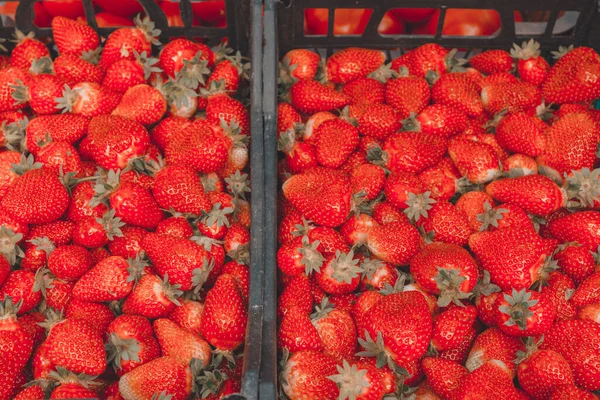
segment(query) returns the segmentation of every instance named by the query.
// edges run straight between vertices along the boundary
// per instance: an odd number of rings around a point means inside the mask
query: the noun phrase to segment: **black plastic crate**
[[[190,0],[180,0],[179,7],[184,26],[169,26],[165,15],[155,0],[138,0],[147,14],[161,32],[159,39],[162,43],[166,43],[174,37],[202,38],[210,45],[219,44],[223,38],[227,36],[229,46],[251,59],[250,81],[251,101],[250,109],[251,125],[250,174],[253,190],[251,194],[251,250],[249,307],[248,320],[244,351],[244,360],[241,393],[227,396],[229,400],[258,400],[259,372],[261,359],[263,303],[264,253],[264,193],[262,189],[264,184],[262,85],[262,0],[225,0],[227,26],[223,28],[193,26],[193,14]],[[16,0],[19,2],[14,21],[17,28],[25,33],[33,31],[39,37],[50,37],[52,33],[50,28],[40,28],[33,24],[35,0]],[[91,0],[83,0],[86,20],[103,38],[119,27],[98,28],[94,8]],[[5,26],[0,18],[0,38],[10,38],[16,26]]]
[[[330,55],[334,50],[352,46],[382,49],[399,53],[404,50],[414,48],[426,43],[435,42],[447,48],[457,48],[466,50],[466,56],[480,49],[495,48],[510,49],[514,43],[519,43],[532,37],[541,44],[542,54],[547,55],[560,46],[590,46],[600,51],[600,0],[594,0],[440,0],[307,0],[264,0],[264,33],[263,90],[265,177],[265,208],[271,211],[265,215],[265,278],[263,340],[260,386],[261,399],[277,399],[278,379],[277,332],[277,268],[276,264],[278,219],[277,212],[278,175],[277,168],[278,155],[277,146],[277,106],[278,100],[277,81],[278,61],[287,51],[297,48],[308,48]],[[397,8],[436,8],[441,10],[435,35],[380,35],[376,29],[386,11]],[[442,30],[446,11],[450,8],[496,10],[500,16],[502,29],[493,36],[472,37],[442,36]],[[334,10],[339,8],[373,9],[369,21],[362,35],[336,36],[332,34],[334,25]],[[549,11],[548,21],[539,33],[534,36],[517,32],[513,12],[522,10]],[[305,36],[304,31],[305,8],[327,8],[329,13],[328,34],[323,36]],[[578,11],[576,22],[565,32],[555,33],[560,11]]]

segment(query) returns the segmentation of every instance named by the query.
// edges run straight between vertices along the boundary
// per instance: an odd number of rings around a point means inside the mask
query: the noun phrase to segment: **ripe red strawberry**
[[[384,102],[386,88],[385,88],[384,84],[376,79],[370,78],[359,78],[344,85],[342,89],[342,92],[350,97],[350,105],[365,104],[383,104]]]
[[[67,307],[65,316],[69,319],[77,319],[85,322],[97,333],[102,336],[111,322],[115,319],[115,315],[108,305],[103,303],[96,303],[84,301],[74,297]]]
[[[57,278],[72,282],[76,281],[86,272],[92,267],[92,259],[88,250],[83,247],[74,245],[65,245],[57,248],[51,252],[48,258],[48,268]]]
[[[1,324],[0,322],[0,340],[1,346],[5,349],[0,356],[2,362],[3,370],[0,376],[0,394],[5,398],[11,398],[16,387],[16,378],[27,362],[31,354],[33,346],[33,342],[32,338],[26,330],[22,327],[17,319],[18,305],[15,306],[11,298],[5,298],[0,305]]]
[[[409,76],[407,69],[400,69],[400,76],[395,79],[388,80],[385,87],[385,102],[395,108],[401,119],[409,117],[413,113],[418,114],[429,104],[431,95],[431,89],[424,78],[415,76]]]
[[[599,372],[598,368],[595,366],[600,354],[597,348],[594,344],[600,335],[600,327],[596,322],[581,320],[570,320],[556,323],[546,335],[540,347],[542,349],[554,350],[565,358],[569,364],[573,373],[575,380],[575,384],[579,387],[586,390],[597,390],[599,386],[598,380]]]
[[[121,100],[122,95],[93,82],[83,82],[75,85],[71,88],[66,84],[63,90],[61,97],[56,98],[57,108],[63,112],[69,112],[82,115],[86,117],[92,117],[110,114],[117,106]]]
[[[471,398],[484,399],[504,398],[511,399],[517,399],[521,398],[514,385],[511,378],[504,371],[505,364],[498,360],[493,360],[486,363],[476,370],[464,376],[459,382],[458,388],[453,394],[455,399],[460,400],[466,400]]]
[[[489,195],[499,202],[508,203],[513,203],[519,206],[526,212],[536,215],[546,215],[561,208],[565,201],[561,188],[556,185],[552,180],[542,175],[530,175],[494,181],[488,184],[485,191]]]
[[[323,343],[316,328],[309,317],[309,313],[304,313],[299,307],[293,307],[282,318],[278,333],[278,346],[282,349],[294,353],[306,350],[323,351],[324,347]]]
[[[202,366],[207,367],[210,361],[212,353],[210,345],[199,336],[180,327],[174,322],[168,319],[161,318],[154,321],[153,325],[156,336],[160,345],[162,355],[172,357],[182,364],[189,364],[194,359],[198,360]]]
[[[530,116],[524,113],[515,113],[507,116],[501,119],[496,128],[496,138],[500,146],[509,151],[524,154],[533,157],[540,155],[546,148],[546,136],[545,131],[547,127],[541,120]]]
[[[359,266],[359,259],[354,258],[354,252],[343,253],[338,251],[335,256],[331,255],[327,257],[323,264],[316,273],[316,280],[322,290],[329,294],[345,294],[350,293],[358,288],[360,281],[362,270]]]
[[[56,16],[52,21],[53,38],[60,54],[63,55],[71,55],[80,56],[86,52],[94,50],[99,46],[100,40],[98,34],[88,25],[60,16]]]
[[[347,360],[343,360],[343,367],[337,366],[338,374],[327,377],[336,383],[339,388],[341,394],[347,395],[353,398],[363,400],[381,398],[386,392],[385,381],[385,375],[376,365],[368,361],[359,361],[351,366]]]
[[[188,365],[180,363],[173,357],[164,356],[153,360],[131,371],[123,376],[119,381],[119,390],[124,399],[145,398],[151,398],[157,393],[163,393],[171,395],[171,400],[184,400],[188,398],[192,391],[193,375],[192,368]]]
[[[193,333],[200,334],[201,324],[201,319],[203,312],[204,304],[198,301],[181,299],[180,306],[175,308],[168,317],[170,319],[177,323],[181,327]]]
[[[462,175],[466,177],[468,181],[475,183],[485,183],[495,178],[500,172],[500,160],[491,145],[477,141],[470,140],[462,135],[458,135],[450,140],[448,146],[448,152],[455,165]]]
[[[518,175],[522,173],[524,175],[533,175],[538,173],[538,165],[535,159],[521,154],[514,154],[502,160],[502,169],[510,176]]]
[[[331,227],[338,226],[343,223],[350,211],[350,201],[351,194],[350,179],[343,173],[325,168],[315,168],[309,172],[293,176],[285,182],[282,188],[284,195],[293,205],[309,219],[318,224]],[[335,205],[336,209],[330,208]]]
[[[310,80],[314,78],[318,69],[320,61],[320,56],[315,52],[305,49],[294,49],[287,52],[282,59],[283,66],[280,70],[284,76],[286,75],[293,79],[302,80]]]
[[[303,113],[309,114],[313,114],[320,111],[328,111],[336,109],[340,109],[350,104],[350,97],[343,93],[338,92],[333,89],[314,80],[302,80],[297,82],[291,87],[290,92],[291,102],[295,109]]]
[[[93,118],[90,122],[88,130],[89,145],[94,159],[100,166],[108,170],[113,169],[118,169],[126,167],[131,159],[145,154],[149,141],[149,136],[145,128],[137,122],[119,116],[103,115]]]
[[[25,70],[15,67],[8,67],[0,70],[2,72],[0,75],[0,111],[15,111],[27,107],[27,103],[23,102],[19,103],[12,97],[14,90],[13,86],[22,83],[27,87],[31,82],[31,77]]]
[[[418,230],[409,224],[402,222],[393,222],[388,224],[374,227],[369,233],[367,240],[367,246],[372,253],[379,258],[395,265],[406,265],[417,252],[421,244],[421,238]]]
[[[44,168],[40,168],[41,164],[33,164],[32,169],[26,170],[13,184],[8,190],[1,203],[2,207],[11,215],[13,215],[16,219],[25,223],[31,223],[40,224],[54,221],[61,217],[68,208],[70,200],[69,196],[65,187],[57,175],[50,170]]]
[[[520,339],[516,337],[508,336],[497,328],[489,328],[483,332],[476,338],[465,365],[469,371],[475,371],[490,361],[495,360],[501,361],[504,365],[504,371],[507,376],[515,377],[517,368],[515,362],[517,351],[526,349]]]
[[[62,114],[60,115],[55,115],[39,116],[31,120],[27,126],[26,135],[26,144],[27,148],[32,154],[37,155],[40,149],[40,142],[45,140],[47,136],[54,142],[65,142],[73,144],[82,138],[87,132],[89,124],[89,119],[81,115],[69,114]]]
[[[535,232],[529,229],[517,228],[507,228],[501,230],[480,232],[472,235],[469,239],[469,246],[481,263],[484,269],[488,270],[491,276],[491,281],[499,286],[503,291],[508,291],[514,288],[518,290],[528,288],[542,276],[544,261],[547,255],[541,237]]]
[[[34,32],[30,32],[26,35],[16,28],[15,33],[15,37],[17,45],[12,49],[10,57],[10,65],[25,70],[29,70],[35,60],[40,60],[38,59],[49,57],[50,55],[48,48],[40,41],[36,39]]]
[[[368,334],[366,341],[359,339],[360,343],[367,351],[358,355],[364,355],[381,357],[387,361],[388,365],[405,365],[410,362],[417,360],[424,354],[431,338],[432,332],[432,321],[429,307],[423,295],[415,291],[396,293],[384,297],[371,307],[366,317],[366,327]],[[408,336],[416,339],[409,344],[400,338]]]
[[[522,82],[516,83],[502,83],[489,85],[483,88],[481,94],[481,99],[483,106],[487,112],[493,115],[506,109],[508,113],[512,113],[523,112],[536,107],[541,104],[542,96],[540,90],[533,85]]]
[[[99,66],[104,70],[123,57],[131,60],[135,60],[135,51],[139,54],[145,51],[150,55],[152,48],[152,44],[159,44],[157,37],[161,31],[156,29],[154,24],[147,16],[142,20],[138,15],[134,20],[136,27],[124,27],[116,30],[110,34],[104,44],[103,50],[99,62]]]
[[[31,79],[27,86],[22,81],[18,80],[16,85],[11,86],[13,90],[12,95],[14,99],[17,103],[21,103],[28,104],[35,113],[40,114],[55,114],[59,112],[57,99],[62,95],[64,83],[62,79],[54,75],[46,74],[39,74]]]
[[[77,282],[73,290],[73,296],[78,299],[95,302],[109,301],[123,299],[130,293],[133,287],[133,279],[129,279],[130,275],[134,276],[139,267],[134,264],[135,260],[128,261],[121,257],[117,256],[112,256],[103,260],[83,275]]]
[[[246,329],[247,317],[247,313],[246,306],[242,298],[235,280],[231,275],[224,274],[219,277],[212,289],[208,291],[202,318],[202,336],[211,344],[221,350],[233,350],[240,346],[243,342]]]
[[[470,77],[466,74],[462,73],[452,73],[442,75],[435,83],[432,88],[432,98],[434,103],[439,103],[459,110],[471,117],[477,117],[483,113],[483,104],[478,92],[477,87]]]
[[[551,396],[549,400],[568,400],[572,399],[587,400],[597,400],[599,397],[595,394],[591,392],[580,389],[574,385],[562,385],[556,387]]]
[[[589,276],[594,273],[596,265],[594,256],[587,248],[576,243],[571,243],[560,247],[558,252],[552,256],[557,262],[561,272],[568,276],[572,279],[574,283],[578,285]]]
[[[433,232],[435,240],[446,243],[452,243],[465,246],[472,231],[468,222],[467,215],[458,209],[452,204],[446,201],[440,201],[430,206],[421,207],[422,202],[428,203],[430,201],[421,199],[428,196],[426,192],[425,194],[417,196],[414,200],[409,198],[409,207],[405,211],[411,220],[415,220],[418,226],[428,233]]]
[[[106,353],[101,335],[85,322],[78,319],[70,318],[57,322],[51,319],[56,318],[56,314],[51,314],[51,318],[48,323],[48,327],[49,331],[46,340],[43,344],[46,348],[48,360],[55,365],[63,366],[67,369],[75,373],[84,373],[90,375],[97,375],[103,372],[106,368]]]
[[[554,177],[560,179],[566,174],[570,174],[574,170],[579,170],[583,168],[593,169],[595,158],[595,148],[597,141],[597,125],[587,114],[568,114],[557,121],[548,129],[546,137],[546,151],[537,159],[538,163]]]
[[[399,115],[395,109],[388,105],[382,104],[370,104],[372,105],[365,106],[364,113],[357,118],[359,132],[363,135],[374,137],[374,138],[384,140],[392,134],[399,130],[401,126]]]
[[[558,60],[550,70],[545,81],[542,85],[542,91],[544,98],[547,103],[561,104],[570,103],[579,103],[589,101],[597,98],[600,94],[600,80],[597,79],[600,74],[600,56],[594,51],[587,47],[579,47],[569,51]]]
[[[469,253],[458,245],[435,242],[426,246],[414,256],[410,262],[411,272],[416,282],[427,292],[439,295],[438,305],[445,307],[451,302],[460,303],[461,300],[470,296],[477,283],[479,273],[477,265]]]
[[[335,382],[327,378],[337,373],[335,359],[327,355],[320,352],[309,350],[303,350],[295,353],[288,358],[284,355],[283,366],[281,374],[282,388],[284,393],[290,398],[299,398],[309,396],[316,399],[329,400],[335,400],[339,394],[339,390]]]
[[[174,77],[186,66],[188,70],[192,70],[199,65],[203,65],[206,67],[213,67],[215,62],[215,54],[209,47],[204,44],[191,41],[183,38],[179,38],[171,41],[162,48],[160,55],[160,66],[169,77]]]
[[[178,284],[181,285],[181,290],[189,290],[193,287],[202,286],[206,280],[212,267],[210,263],[211,260],[205,248],[190,240],[163,235],[158,235],[154,233],[149,233],[142,239],[142,246],[156,269],[160,276],[168,275],[169,282],[174,285]]]
[[[208,212],[212,208],[209,199],[205,192],[200,179],[192,169],[186,166],[167,166],[160,171],[155,177],[155,184],[152,193],[160,206],[164,209],[172,209],[177,212],[186,213],[190,213],[199,216],[204,212]]]
[[[445,398],[452,398],[454,392],[458,389],[461,378],[470,372],[464,367],[458,363],[440,358],[432,357],[427,357],[422,360],[423,369],[429,385],[436,394]]]
[[[317,135],[316,150],[316,156],[320,165],[330,168],[338,168],[345,162],[347,158],[354,150],[358,144],[359,140],[359,133],[355,126],[341,119],[333,119],[320,124],[315,133]]]
[[[327,79],[331,82],[341,84],[347,83],[358,78],[363,78],[384,64],[386,57],[384,52],[377,50],[350,47],[337,52],[327,59],[326,67],[327,71]]]
[[[406,172],[415,174],[435,165],[441,160],[447,148],[447,144],[445,139],[438,136],[412,132],[399,132],[392,135],[387,139],[382,147],[378,147],[368,150],[368,156],[369,160],[386,168],[392,172]]]
[[[525,289],[517,290],[513,289],[510,294],[506,292],[497,298],[495,305],[497,309],[497,326],[504,332],[512,336],[533,336],[545,333],[551,328],[556,316],[556,311],[553,304],[545,295],[535,291],[529,291]]]
[[[550,398],[553,392],[558,386],[565,385],[574,385],[574,381],[573,374],[566,360],[558,353],[552,350],[540,350],[533,344],[527,348],[527,352],[519,352],[518,357],[519,362],[518,369],[518,380],[521,387],[531,396],[537,399],[546,398]]]
[[[166,101],[163,95],[157,89],[145,84],[141,84],[129,88],[124,94],[120,102],[112,112],[112,115],[124,117],[140,123],[143,125],[150,125],[159,121],[166,111]]]
[[[406,66],[411,74],[416,76],[423,77],[430,71],[442,74],[450,70],[454,63],[453,57],[455,52],[450,52],[438,44],[432,43],[427,43],[395,59],[392,62],[392,69],[397,70],[402,66]]]
[[[90,378],[84,375],[78,375],[60,366],[57,366],[55,371],[53,371],[48,375],[55,382],[55,386],[50,395],[50,398],[56,398],[54,399],[62,398],[66,399],[87,398],[97,396],[97,391],[92,390],[88,385],[95,383],[90,381]]]
[[[416,176],[406,173],[400,172],[390,174],[384,184],[384,193],[389,204],[397,208],[403,210],[409,207],[410,202],[414,196],[418,196],[426,192],[426,188],[420,180]],[[434,201],[428,201],[429,204]]]
[[[596,251],[600,243],[600,237],[597,232],[600,221],[600,213],[595,211],[582,211],[584,212],[573,213],[549,222],[548,227],[549,232],[555,237],[563,242],[577,242],[590,251]]]
[[[342,310],[338,308],[334,308],[328,303],[328,299],[325,298],[315,313],[311,315],[311,321],[323,343],[324,353],[329,355],[337,360],[341,360],[349,358],[353,356],[355,352],[357,342],[356,329],[352,318],[349,311]]]
[[[510,72],[514,67],[513,57],[511,57],[511,54],[504,50],[487,50],[470,58],[469,62],[471,66],[480,72],[485,75],[489,75],[501,72]]]
[[[34,399],[43,398],[47,395],[44,390],[41,386],[36,385],[32,385],[20,390],[14,398],[14,400],[27,400]]]
[[[212,83],[209,91],[206,94],[208,101],[206,108],[206,120],[214,126],[222,126],[224,123],[231,126],[235,126],[239,127],[239,134],[246,136],[250,136],[250,118],[247,110],[240,101],[230,96],[225,89],[225,80]]]
[[[90,82],[98,84],[102,83],[104,76],[104,71],[92,62],[83,59],[76,55],[60,55],[55,59],[53,63],[55,74],[71,87],[83,82]]]
[[[545,81],[549,71],[550,67],[548,63],[544,58],[540,56],[540,43],[531,39],[527,42],[523,42],[521,46],[514,44],[513,47],[510,51],[511,56],[517,60],[517,72],[521,80],[521,81],[532,84],[536,86],[540,86]]]
[[[431,346],[438,351],[444,351],[456,349],[461,346],[464,341],[469,339],[473,334],[475,321],[477,317],[477,309],[473,306],[461,307],[460,306],[446,310],[435,317],[434,322]]]
[[[403,130],[407,130],[442,136],[446,139],[464,131],[468,125],[468,119],[466,115],[460,111],[442,104],[434,104],[428,106],[424,109],[415,117],[412,116],[403,122]]]
[[[171,285],[168,281],[166,275],[163,281],[157,276],[151,273],[146,273],[137,281],[131,293],[128,295],[123,304],[122,311],[127,314],[134,314],[143,316],[151,319],[165,317],[176,308],[179,303],[178,299],[182,293],[177,285]]]
[[[175,134],[167,145],[165,151],[165,155],[170,164],[186,165],[194,168],[197,172],[206,173],[216,172],[225,166],[232,143],[231,139],[227,137],[226,132],[234,132],[235,127],[228,127],[227,131],[223,130],[216,130],[205,120],[198,119],[187,128]]]

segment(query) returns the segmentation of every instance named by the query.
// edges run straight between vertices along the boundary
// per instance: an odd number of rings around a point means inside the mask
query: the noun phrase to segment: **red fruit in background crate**
[[[384,52],[377,50],[350,47],[337,52],[327,59],[326,70],[327,68],[327,79],[333,83],[344,84],[356,79],[367,77],[367,75],[376,70],[385,62],[386,57]]]
[[[52,17],[63,16],[70,19],[74,19],[84,16],[84,8],[82,0],[43,0],[41,4],[46,12]]]
[[[95,50],[99,45],[100,41],[97,33],[88,25],[60,16],[58,16],[52,19],[52,24],[53,38],[60,54],[63,55],[71,55],[80,56],[89,51]]]
[[[139,2],[135,0],[126,0],[122,1],[108,0],[94,0],[94,3],[99,6],[106,11],[123,17],[132,17],[137,14],[143,12],[144,10]]]

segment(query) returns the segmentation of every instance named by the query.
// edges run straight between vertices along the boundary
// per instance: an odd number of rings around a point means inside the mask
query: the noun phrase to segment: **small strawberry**
[[[476,338],[465,365],[469,371],[475,371],[490,361],[495,360],[501,361],[504,365],[503,369],[505,374],[510,377],[515,377],[517,368],[515,363],[516,355],[519,350],[524,350],[525,347],[519,338],[507,335],[497,328],[489,328],[483,332]]]
[[[463,73],[451,73],[447,74],[442,74],[432,87],[432,98],[434,103],[439,103],[457,109],[470,117],[476,117],[480,115],[484,112],[482,101],[479,95],[476,85],[469,76]]]
[[[160,52],[160,65],[167,75],[174,78],[182,69],[192,70],[199,65],[203,65],[206,67],[213,67],[215,62],[215,53],[209,47],[204,44],[181,38],[169,41]]]
[[[95,50],[99,46],[100,40],[98,35],[93,28],[85,24],[60,16],[58,16],[52,19],[52,24],[53,38],[60,54],[63,55],[71,55],[80,56],[89,51]]]
[[[343,93],[338,92],[333,89],[314,80],[302,80],[297,82],[291,87],[290,92],[291,102],[295,109],[306,114],[313,114],[322,111],[328,111],[336,109],[340,109],[350,104],[350,97]]]
[[[465,135],[458,135],[450,140],[448,146],[448,152],[453,162],[462,175],[466,177],[468,181],[475,183],[484,183],[490,181],[500,174],[500,160],[491,145],[468,139],[463,137]]]
[[[495,129],[496,137],[498,144],[507,150],[517,153],[521,153],[528,156],[535,157],[543,153],[546,148],[546,130],[547,126],[539,119],[530,116],[524,113],[515,113],[502,118]]]
[[[407,265],[415,254],[418,252],[422,240],[418,230],[408,223],[402,222],[393,222],[388,224],[377,226],[371,229],[367,238],[367,246],[372,253],[379,258],[395,265]]]
[[[427,82],[423,77],[408,75],[408,69],[400,67],[399,76],[395,79],[388,80],[385,86],[385,102],[389,105],[395,108],[401,118],[407,118],[413,113],[418,114],[429,104],[431,96],[431,90]]]
[[[74,55],[60,55],[55,59],[53,63],[55,74],[71,87],[83,82],[90,82],[98,84],[102,83],[104,76],[104,71],[94,63],[78,56]]]
[[[383,104],[385,97],[385,85],[376,79],[370,78],[359,78],[344,85],[342,89],[342,92],[350,97],[350,105],[365,104]]]
[[[317,136],[316,147],[316,154],[317,160],[321,166],[332,168],[337,168],[341,166],[355,149],[359,141],[359,134],[357,128],[348,122],[341,119],[333,119],[320,124],[315,133]]]
[[[212,207],[209,199],[205,192],[200,179],[191,167],[174,165],[165,167],[155,175],[155,181],[152,193],[159,205],[164,209],[172,209],[177,212],[188,213],[199,216],[204,212],[209,212]]]
[[[36,39],[33,31],[26,34],[17,29],[16,29],[14,34],[17,45],[15,47],[11,52],[10,61],[10,66],[28,70],[31,68],[33,62],[42,58],[49,58],[50,54],[48,48],[40,41]]]
[[[287,352],[284,355],[280,377],[282,389],[286,396],[290,398],[299,398],[309,396],[316,399],[327,400],[334,400],[338,398],[339,394],[339,389],[334,381],[327,378],[336,374],[337,372],[335,359],[321,352],[310,350],[298,351],[289,357]]]
[[[489,75],[501,72],[509,72],[514,68],[513,58],[507,51],[501,50],[488,50],[469,58],[469,64],[480,72],[485,75]]]
[[[517,71],[520,79],[524,82],[539,86],[544,82],[548,74],[550,67],[548,63],[544,58],[540,56],[540,43],[531,38],[528,42],[524,41],[520,47],[515,43],[510,51],[511,56],[517,60]]]
[[[423,369],[429,385],[436,394],[445,398],[452,398],[454,392],[458,389],[461,378],[465,376],[469,371],[461,365],[455,362],[439,358],[427,357],[422,360]]]
[[[331,82],[340,84],[344,84],[356,79],[365,77],[383,65],[385,61],[386,57],[385,53],[378,50],[349,47],[335,53],[327,59],[326,67],[327,73],[327,79]]]
[[[209,344],[198,335],[188,331],[180,327],[174,322],[168,319],[161,318],[154,321],[153,325],[155,334],[159,342],[162,355],[175,358],[179,362],[185,365],[189,364],[194,359],[199,361],[202,366],[207,367],[210,361],[212,352]]]
[[[565,245],[561,246],[553,257],[557,262],[561,272],[565,274],[571,278],[575,284],[579,285],[582,281],[592,274],[593,274],[596,266],[595,255],[597,253],[592,254],[589,250],[577,243],[566,243]]]
[[[119,382],[119,390],[124,399],[145,398],[151,398],[156,394],[160,395],[162,393],[170,395],[172,400],[183,400],[188,399],[192,391],[193,378],[192,367],[178,362],[174,357],[163,356],[146,363],[124,375]]]
[[[133,279],[129,277],[134,275],[141,268],[135,260],[130,259],[129,261],[119,256],[112,256],[103,260],[83,275],[77,282],[73,290],[73,296],[78,299],[95,302],[118,300],[125,298],[131,291],[133,287]]]
[[[306,80],[310,80],[314,79],[317,73],[320,61],[320,55],[314,52],[306,49],[294,49],[287,52],[282,59],[282,66],[280,69],[280,74],[285,83],[289,79]]]
[[[118,105],[114,109],[111,114],[127,118],[135,121],[147,126],[158,122],[166,112],[166,101],[164,96],[157,89],[145,84],[141,84],[129,88],[123,95]]]
[[[377,139],[384,140],[392,134],[399,130],[402,125],[398,114],[396,110],[390,106],[385,104],[373,104],[365,106],[364,113],[357,118],[359,132],[363,135],[373,137]]]
[[[506,109],[508,113],[512,113],[523,112],[536,107],[541,104],[542,98],[540,90],[533,85],[523,82],[515,83],[504,83],[488,85],[482,89],[481,98],[482,103],[485,110],[492,115],[496,114]]]
[[[551,328],[556,316],[556,312],[553,304],[545,295],[535,291],[529,291],[525,289],[519,290],[512,289],[511,294],[505,293],[497,298],[495,305],[497,308],[497,326],[504,332],[512,336],[532,336],[545,333]]]

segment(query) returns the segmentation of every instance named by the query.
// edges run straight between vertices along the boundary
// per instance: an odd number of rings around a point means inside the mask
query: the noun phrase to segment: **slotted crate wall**
[[[253,190],[251,194],[251,213],[252,219],[249,309],[247,331],[245,342],[242,387],[241,393],[227,396],[228,400],[259,400],[258,387],[258,380],[261,358],[263,302],[264,252],[264,195],[263,189],[264,181],[262,87],[262,0],[225,0],[227,26],[223,28],[193,26],[192,6],[190,0],[181,0],[179,6],[184,26],[169,26],[165,14],[154,0],[139,0],[146,13],[161,31],[159,39],[162,43],[168,43],[169,39],[175,37],[202,38],[210,45],[219,44],[224,37],[228,38],[229,46],[251,59],[250,83],[251,99],[250,111],[251,121],[250,177]],[[52,37],[51,28],[40,28],[33,24],[35,0],[21,0],[18,5],[15,17],[16,28],[26,33],[33,31],[37,36]],[[83,0],[86,22],[105,38],[118,27],[102,28],[98,26],[93,5],[91,0]],[[4,26],[0,18],[0,38],[9,38],[13,35],[15,26]]]
[[[398,51],[414,48],[426,43],[435,42],[447,48],[465,49],[467,55],[475,50],[490,48],[510,49],[514,43],[520,43],[533,37],[539,42],[544,56],[562,45],[590,46],[600,51],[600,0],[505,0],[501,1],[487,0],[335,0],[264,0],[264,45],[263,100],[265,139],[265,206],[270,212],[265,215],[265,301],[263,333],[262,363],[260,377],[261,399],[271,400],[277,398],[278,359],[277,354],[277,268],[276,263],[278,219],[277,212],[278,175],[277,170],[278,153],[277,148],[277,81],[278,61],[287,51],[297,48],[310,48],[330,55],[334,50],[352,46],[373,48]],[[451,8],[472,9],[491,9],[499,12],[502,28],[493,36],[473,37],[447,36],[441,35],[446,11]],[[440,8],[440,15],[435,35],[420,35],[408,34],[383,36],[376,30],[386,11],[397,8]],[[334,19],[334,10],[340,8],[373,9],[372,14],[363,34],[349,36],[333,35]],[[540,35],[533,36],[517,33],[513,12],[524,9],[528,10],[545,11],[549,12],[548,22]],[[329,12],[328,34],[324,36],[307,36],[304,32],[305,8],[327,8]],[[576,23],[565,33],[555,34],[554,30],[560,11],[577,11],[578,15]]]

